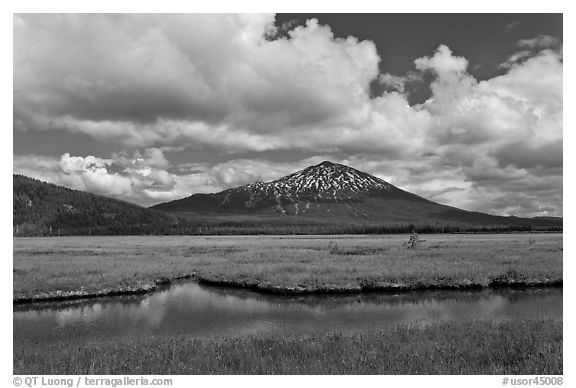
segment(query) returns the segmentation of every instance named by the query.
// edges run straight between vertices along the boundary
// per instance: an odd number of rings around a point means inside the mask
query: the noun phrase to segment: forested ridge
[[[38,180],[20,175],[13,175],[13,227],[15,236],[31,236],[109,234],[136,234],[149,233],[153,230],[163,226],[167,227],[176,222],[176,217],[126,202],[43,182]]]

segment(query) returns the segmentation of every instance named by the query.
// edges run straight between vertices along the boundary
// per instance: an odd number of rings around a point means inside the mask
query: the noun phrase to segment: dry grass
[[[190,338],[183,336],[134,337],[90,340],[86,343],[72,339],[61,333],[58,339],[50,338],[43,343],[18,339],[14,344],[14,374],[296,374],[514,374],[533,375],[562,374],[562,322],[549,320],[498,323],[484,322],[447,323],[423,328],[402,326],[385,331],[338,332],[300,336],[281,333],[242,337],[220,338]]]
[[[353,289],[368,284],[399,284],[421,287],[439,285],[486,285],[495,278],[541,282],[562,281],[562,234],[512,234],[508,235],[428,235],[424,244],[418,249],[401,248],[406,236],[377,236],[229,237],[100,237],[14,238],[14,298],[63,291],[77,291],[92,292],[123,287],[140,287],[163,278],[169,279],[186,274],[197,273],[200,278],[211,281],[226,281],[242,284],[259,284],[269,287],[277,286],[282,288],[299,287],[309,290],[349,288]],[[535,243],[528,243],[533,238]]]

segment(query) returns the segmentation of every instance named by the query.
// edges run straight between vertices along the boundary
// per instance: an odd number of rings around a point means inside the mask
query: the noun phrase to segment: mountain
[[[153,209],[174,213],[193,219],[207,221],[223,220],[243,221],[306,222],[396,225],[410,223],[442,225],[508,225],[545,227],[549,226],[562,227],[562,219],[505,217],[467,211],[437,203],[400,189],[379,178],[344,165],[325,161],[268,183],[258,182],[212,194],[195,194],[182,199],[156,205]]]
[[[15,236],[81,235],[96,234],[149,234],[155,231],[162,232],[175,222],[174,216],[163,213],[118,200],[80,191],[73,190],[20,175],[13,175],[13,227]]]

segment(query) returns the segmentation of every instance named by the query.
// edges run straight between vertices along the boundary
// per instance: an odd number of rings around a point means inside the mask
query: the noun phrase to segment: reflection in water
[[[547,318],[562,319],[562,289],[521,290],[488,290],[469,292],[443,291],[431,291],[396,294],[367,294],[343,296],[308,296],[304,297],[264,296],[247,291],[204,287],[192,282],[182,282],[164,290],[145,296],[123,297],[77,302],[43,304],[15,307],[13,319],[14,327],[14,338],[41,338],[50,333],[65,333],[67,337],[114,336],[170,334],[185,334],[195,336],[256,333],[278,329],[305,332],[345,329],[377,328],[405,323],[426,324],[443,321],[490,320],[512,320],[534,318]]]

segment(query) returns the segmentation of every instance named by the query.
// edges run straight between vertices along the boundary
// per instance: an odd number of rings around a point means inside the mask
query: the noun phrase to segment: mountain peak
[[[315,166],[311,166],[314,167],[328,167],[332,166],[337,165],[337,164],[327,160],[324,161]]]
[[[259,186],[259,190],[273,191],[276,196],[294,198],[303,198],[317,200],[341,200],[348,199],[374,191],[388,190],[393,186],[378,178],[350,167],[328,161],[323,162],[306,168],[271,182]],[[247,187],[252,191],[254,185],[248,185]]]

